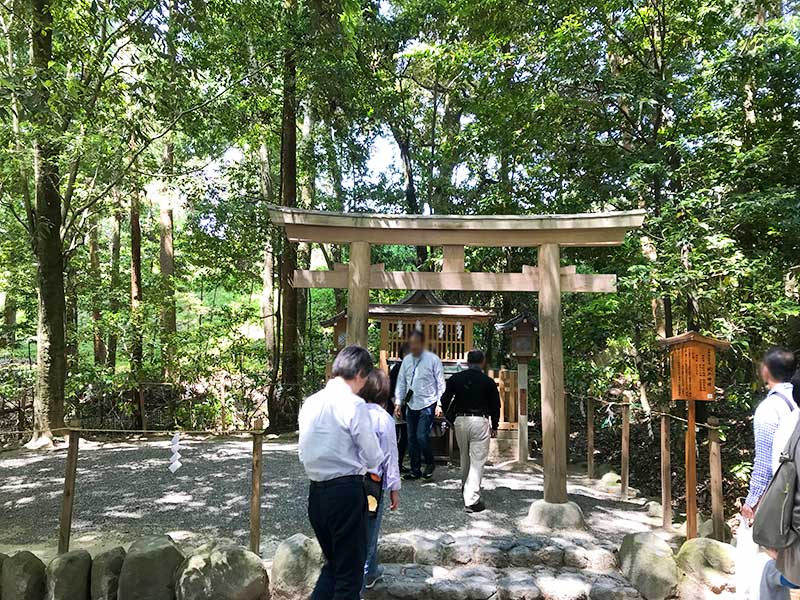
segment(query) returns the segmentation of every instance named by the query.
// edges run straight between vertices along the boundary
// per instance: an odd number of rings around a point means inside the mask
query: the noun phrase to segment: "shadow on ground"
[[[81,440],[73,521],[73,546],[98,551],[149,534],[170,533],[178,541],[192,546],[212,537],[224,537],[248,544],[251,443],[247,438],[197,438],[181,440],[182,468],[174,475],[167,470],[170,455],[169,438],[155,437],[111,441]],[[522,468],[513,463],[486,468],[484,499],[490,510],[473,516],[462,512],[459,471],[451,465],[437,468],[434,482],[404,482],[399,511],[385,515],[382,528],[385,533],[417,531],[468,532],[472,536],[494,538],[528,533],[523,521],[531,502],[542,497],[542,472],[535,462]],[[65,447],[49,452],[12,451],[0,455],[0,553],[27,548],[45,556],[54,554],[63,486]],[[270,558],[279,542],[297,532],[312,534],[306,515],[307,483],[297,457],[296,439],[289,437],[264,444],[262,527],[262,553]],[[574,473],[569,480],[571,498],[583,508],[593,538],[618,543],[625,533],[652,529],[658,522],[646,516],[641,502],[623,502],[596,488],[594,482]]]

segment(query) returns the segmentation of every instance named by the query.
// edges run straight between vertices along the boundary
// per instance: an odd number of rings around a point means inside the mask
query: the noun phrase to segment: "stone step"
[[[402,534],[388,534],[381,538],[378,549],[380,562],[399,564],[416,564],[447,567],[470,566],[487,566],[497,568],[523,568],[546,567],[554,569],[571,568],[600,573],[614,572],[617,568],[616,548],[609,542],[544,535],[508,536],[498,536],[486,534],[474,535],[462,532],[451,533],[422,531]]]
[[[448,567],[413,564],[384,564],[384,578],[365,593],[365,600],[426,599],[445,600],[641,600],[642,596],[618,573],[598,573],[570,567],[554,568],[543,566],[532,568],[497,568],[483,565]]]

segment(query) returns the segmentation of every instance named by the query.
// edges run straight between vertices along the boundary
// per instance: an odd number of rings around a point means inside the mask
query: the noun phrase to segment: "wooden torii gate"
[[[560,267],[560,247],[612,246],[621,245],[627,232],[642,225],[645,212],[637,211],[558,215],[429,216],[323,212],[270,206],[268,210],[272,223],[284,228],[288,241],[345,244],[350,246],[348,267],[329,271],[295,270],[292,285],[299,288],[347,288],[347,342],[366,346],[370,289],[539,292],[539,330],[541,381],[543,456],[545,478],[544,501],[554,504],[567,503],[566,470],[567,466],[566,407],[564,389],[561,292],[616,292],[616,275],[577,274],[574,267]],[[371,245],[412,245],[443,246],[442,272],[385,271],[381,265],[371,265]],[[538,266],[524,266],[521,273],[465,272],[464,246],[507,247],[538,247]]]

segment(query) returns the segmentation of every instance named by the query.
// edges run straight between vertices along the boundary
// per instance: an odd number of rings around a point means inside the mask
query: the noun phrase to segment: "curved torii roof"
[[[641,227],[646,213],[642,210],[595,213],[543,215],[421,215],[357,213],[340,213],[289,208],[270,205],[268,211],[273,224],[284,227],[290,241],[345,244],[360,241],[381,245],[411,245],[510,246],[527,247],[550,243],[556,243],[562,246],[609,246],[621,244],[627,231]]]

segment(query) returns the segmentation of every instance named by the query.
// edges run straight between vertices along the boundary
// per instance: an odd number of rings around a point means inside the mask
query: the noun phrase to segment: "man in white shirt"
[[[753,422],[755,447],[755,457],[751,477],[749,493],[741,510],[742,516],[752,522],[757,505],[765,492],[773,476],[772,460],[774,436],[781,422],[790,417],[792,412],[797,409],[793,399],[793,388],[791,380],[796,368],[796,359],[791,351],[776,347],[770,349],[763,357],[760,369],[761,377],[769,391],[766,397],[756,409]]]
[[[366,404],[357,394],[362,388],[369,373],[373,368],[373,362],[368,350],[352,344],[340,351],[333,364],[332,377],[324,389],[306,399],[299,413],[299,456],[310,482],[308,509],[309,518],[326,560],[312,595],[312,600],[359,600],[362,586],[367,549],[367,509],[364,482],[365,473],[379,473],[384,457],[377,440]]]
[[[433,453],[430,446],[430,435],[435,417],[441,417],[442,413],[440,400],[445,391],[445,382],[442,363],[437,355],[425,349],[425,337],[423,331],[415,330],[408,336],[409,352],[402,361],[395,391],[396,401],[396,416],[401,417],[404,410],[408,433],[408,446],[412,471],[404,475],[404,479],[413,480],[421,478],[431,479],[435,468]],[[425,462],[424,472],[421,468],[421,454]]]

